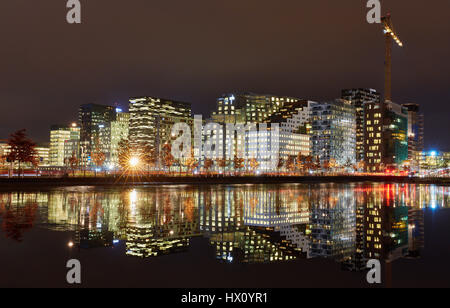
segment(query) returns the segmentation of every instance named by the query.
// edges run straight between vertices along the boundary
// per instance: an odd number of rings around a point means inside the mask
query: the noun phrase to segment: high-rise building
[[[36,146],[35,149],[36,153],[36,157],[38,164],[39,167],[45,167],[49,166],[50,162],[49,157],[50,159],[50,148],[47,146]]]
[[[303,100],[301,101],[287,103],[276,113],[269,118],[272,123],[278,123],[280,127],[279,138],[279,157],[286,163],[290,157],[296,157],[300,154],[304,156],[308,156],[312,154],[311,141],[311,109],[315,102]]]
[[[416,152],[415,159],[419,163],[420,169],[424,170],[443,169],[448,169],[450,166],[450,152],[441,152],[432,150],[434,151],[431,151]]]
[[[120,141],[128,139],[129,131],[129,124],[130,114],[122,111],[120,108],[116,108],[116,119],[108,123],[102,124],[101,123],[99,132],[101,148],[106,157],[106,161],[105,163],[111,167],[115,167],[118,166],[119,159],[118,156],[119,145]]]
[[[115,108],[111,106],[100,105],[96,104],[86,104],[80,106],[79,113],[79,124],[81,129],[80,133],[80,137],[81,159],[83,164],[87,164],[90,160],[95,147],[98,142],[100,126],[111,122],[115,120]]]
[[[408,115],[406,109],[399,105],[389,101],[376,103],[374,102],[364,104],[365,120],[365,159],[366,171],[373,172],[383,171],[387,168],[396,168],[401,165],[404,161],[408,159],[408,140],[407,136],[408,126]]]
[[[311,137],[300,129],[301,120],[289,121],[293,119],[282,119],[286,122],[278,123],[267,123],[242,125],[238,128],[231,123],[215,124],[215,128],[210,127],[208,122],[208,128],[203,127],[204,133],[202,139],[204,146],[201,153],[201,162],[206,158],[224,158],[227,167],[215,168],[220,172],[228,172],[237,171],[234,167],[236,157],[244,159],[244,166],[242,168],[259,172],[276,172],[278,163],[282,160],[283,164],[291,157],[296,157],[300,154],[307,156],[311,155]],[[251,165],[252,160],[256,160],[252,167]]]
[[[380,102],[381,95],[377,91],[373,89],[368,89],[360,88],[358,89],[346,89],[342,90],[341,98],[348,101],[355,107],[356,113],[356,159],[358,162],[364,160],[364,104],[368,102]]]
[[[295,115],[305,122],[309,120],[310,112],[310,108],[313,102],[308,100],[303,100],[293,99],[288,102],[283,103],[283,105],[275,112],[269,118],[270,122],[284,122],[289,119],[292,119]]]
[[[311,155],[311,147],[310,136],[306,134],[302,134],[289,127],[280,126],[278,133],[274,129],[272,125],[266,129],[260,127],[259,130],[250,131],[246,131],[244,144],[245,148],[245,157],[247,161],[253,158],[257,160],[258,166],[257,170],[261,172],[276,172],[278,163],[282,159],[284,166],[290,157],[296,157],[300,154],[304,156],[308,156]],[[236,142],[241,142],[238,138]],[[278,139],[278,145],[276,144]]]
[[[329,162],[333,159],[339,165],[343,166],[349,163],[355,164],[356,134],[356,116],[355,107],[351,105],[348,101],[342,100],[336,100],[331,102],[319,103],[313,104],[311,110],[312,136],[312,146],[313,156],[319,157],[321,162]]]
[[[420,113],[419,114],[420,108],[418,104],[404,104],[403,107],[407,109],[408,119],[408,159],[412,161],[417,153],[415,152],[420,152],[424,150],[424,115]]]
[[[307,133],[307,126],[309,118],[309,108],[312,102],[296,98],[270,95],[263,95],[251,93],[230,93],[217,99],[217,110],[211,115],[211,121],[222,126],[218,134],[221,142],[218,146],[218,153],[225,153],[229,148],[236,149],[240,147],[244,152],[244,157],[247,161],[254,157],[259,163],[258,171],[274,171],[271,157],[272,153],[271,141],[273,137],[279,139],[278,156],[286,160],[288,156],[297,155],[301,152],[306,155],[310,153],[310,139]],[[245,134],[238,134],[230,139],[229,132],[225,132],[225,127],[229,124],[247,124]],[[280,124],[279,136],[275,137],[271,127],[273,122]],[[233,166],[233,158],[237,153],[225,155],[229,160],[228,165]],[[258,124],[267,124],[268,128],[258,127]],[[253,128],[248,127],[255,124]]]
[[[55,125],[51,127],[50,136],[50,149],[49,160],[51,166],[57,166],[61,167],[66,165],[66,142],[71,141],[77,142],[80,138],[80,129],[75,122],[73,124],[69,126],[61,125]]]
[[[217,110],[212,114],[212,118],[215,122],[222,123],[265,123],[274,114],[280,111],[280,109],[287,104],[299,102],[302,100],[296,98],[257,94],[251,93],[236,93],[232,94],[227,94],[217,99]]]
[[[166,99],[150,97],[130,98],[129,113],[130,113],[129,130],[129,136],[130,144],[136,149],[142,150],[147,147],[154,149],[158,154],[162,147],[166,142],[170,142],[172,138],[171,134],[171,130],[174,124],[182,122],[192,125],[191,110],[191,104]]]
[[[293,132],[304,134],[311,134],[311,109],[313,104],[316,104],[316,102],[305,100],[300,100],[299,101],[291,102],[287,103],[282,107],[275,113],[270,117],[268,122],[275,123],[280,123],[280,128],[285,128]]]
[[[64,150],[64,155],[65,165],[67,166],[71,165],[71,162],[69,161],[71,158],[75,158],[78,166],[79,165],[80,165],[81,154],[80,141],[79,139],[70,139],[65,141]]]

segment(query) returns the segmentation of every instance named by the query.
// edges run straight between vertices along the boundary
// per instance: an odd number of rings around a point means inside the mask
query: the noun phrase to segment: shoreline
[[[128,186],[151,185],[215,185],[248,184],[297,184],[342,183],[357,183],[366,182],[410,184],[428,184],[441,185],[445,186],[450,185],[450,178],[416,178],[392,176],[198,176],[194,177],[184,176],[151,176],[149,177],[109,177],[87,178],[19,178],[0,178],[0,189],[15,187],[26,185],[25,188],[47,186],[61,187],[80,186]]]

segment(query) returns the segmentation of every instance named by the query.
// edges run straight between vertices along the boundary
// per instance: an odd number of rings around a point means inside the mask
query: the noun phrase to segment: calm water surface
[[[449,188],[430,185],[386,184],[291,184],[282,185],[165,186],[108,188],[94,187],[49,188],[36,191],[0,191],[0,261],[3,266],[0,272],[0,287],[55,287],[66,286],[66,261],[74,258],[80,260],[82,265],[82,286],[95,287],[367,287],[365,266],[369,259],[383,260],[383,287],[450,286],[450,231]]]

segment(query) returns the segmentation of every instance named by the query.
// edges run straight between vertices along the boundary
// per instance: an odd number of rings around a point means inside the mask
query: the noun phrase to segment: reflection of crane
[[[403,44],[398,37],[395,31],[391,21],[391,16],[389,13],[384,17],[382,18],[382,22],[384,30],[386,42],[385,77],[385,100],[392,101],[392,91],[391,76],[392,58],[391,54],[392,48],[392,40],[395,40],[397,44],[401,47],[403,47]]]

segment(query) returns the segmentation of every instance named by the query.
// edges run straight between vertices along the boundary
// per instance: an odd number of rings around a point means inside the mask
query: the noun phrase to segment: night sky
[[[66,23],[66,0],[1,0],[0,5],[0,100],[2,108],[0,115],[0,139],[6,138],[14,129],[27,128],[31,136],[38,142],[48,142],[50,124],[68,123],[77,119],[78,106],[85,103],[118,104],[126,106],[129,96],[148,95],[192,102],[194,112],[206,115],[215,107],[215,98],[232,90],[292,96],[321,101],[339,97],[341,88],[368,87],[383,91],[384,38],[380,25],[371,25],[366,22],[366,0],[307,0],[105,0],[82,0],[82,25],[70,25]],[[393,51],[393,100],[398,103],[418,102],[424,109],[427,148],[450,150],[449,130],[450,96],[450,1],[388,0],[383,2],[383,12],[392,11],[394,25],[406,47],[402,49],[395,47]]]

